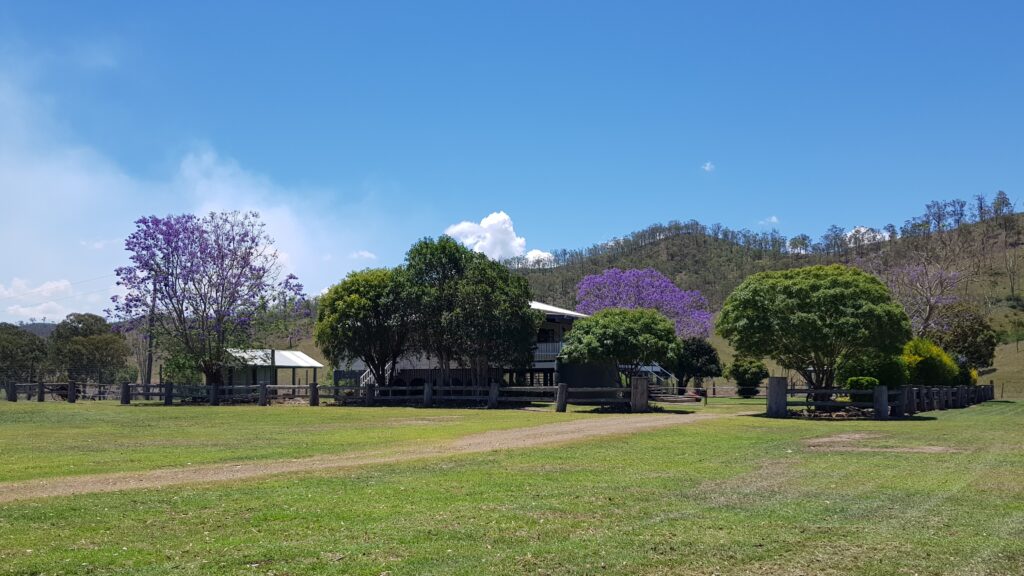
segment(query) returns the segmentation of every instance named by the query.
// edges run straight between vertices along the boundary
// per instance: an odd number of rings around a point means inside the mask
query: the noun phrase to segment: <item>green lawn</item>
[[[994,402],[967,409],[928,414],[912,421],[815,422],[739,416],[633,435],[553,447],[439,458],[339,472],[290,475],[255,481],[49,499],[0,506],[0,574],[621,574],[1024,574],[1024,403]],[[431,438],[487,428],[601,415],[447,410],[331,409],[282,410],[274,432],[297,438],[333,432],[310,430],[313,421],[336,418],[339,428],[359,431],[353,437],[389,438],[394,417],[456,415],[462,424],[420,425],[419,434]],[[230,421],[256,431],[249,408],[198,408],[184,421],[234,434]],[[870,435],[826,450],[809,447],[805,440],[853,433]],[[50,414],[58,423],[69,418],[57,404],[36,413],[18,412],[26,421]],[[12,430],[36,430],[34,423],[4,428],[5,447],[26,440]],[[158,409],[161,432],[149,439],[174,439],[191,431],[168,429]],[[54,435],[54,449],[81,444],[76,434]],[[711,405],[714,411],[730,411],[745,407],[742,402]],[[184,453],[209,451],[201,444],[178,449]],[[6,448],[4,470],[14,475]],[[106,407],[90,408],[109,421]],[[221,455],[246,451],[235,445]],[[254,448],[248,458],[267,454]],[[33,453],[21,452],[27,466]],[[865,450],[928,450],[923,452]]]

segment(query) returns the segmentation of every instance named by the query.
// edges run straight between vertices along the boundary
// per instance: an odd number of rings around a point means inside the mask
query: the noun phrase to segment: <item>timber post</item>
[[[6,400],[12,402],[17,402],[17,392],[16,385],[14,382],[10,382],[5,385]]]
[[[423,399],[423,407],[431,407],[433,403],[433,375],[434,374],[430,373],[424,382]]]
[[[67,399],[68,403],[75,403],[77,399],[77,387],[75,382],[69,382],[68,385]]]
[[[946,410],[946,396],[943,389],[937,388],[932,388],[932,393],[935,400],[935,408],[938,410]]]
[[[914,387],[909,388],[904,388],[905,392],[905,397],[907,400],[907,405],[906,409],[907,415],[912,415],[918,412],[918,401],[917,403],[918,388]]]
[[[258,406],[268,406],[268,397],[267,382],[258,382]]]
[[[884,385],[879,385],[874,389],[873,400],[873,406],[876,420],[887,420],[889,417],[889,408],[888,387]]]
[[[320,402],[318,385],[314,382],[309,384],[309,406],[319,406]]]
[[[130,383],[125,382],[121,384],[120,391],[120,404],[125,405],[129,405],[131,401],[131,394]]]
[[[636,376],[631,379],[630,394],[630,400],[631,412],[645,412],[649,411],[648,380],[645,376]]]
[[[566,412],[568,397],[568,383],[564,382],[557,382],[556,401],[556,412]]]
[[[211,406],[219,406],[219,391],[217,383],[208,384],[208,401]]]
[[[489,384],[489,392],[487,406],[489,408],[497,408],[499,399],[499,381],[496,379],[492,379]]]
[[[771,418],[784,418],[788,416],[788,394],[788,380],[784,377],[769,377],[767,396],[767,416]]]
[[[165,406],[169,406],[173,404],[174,392],[174,387],[173,383],[169,382],[164,382],[161,376],[161,384],[163,388],[163,402]],[[162,372],[162,365],[161,367],[161,374]]]
[[[37,383],[37,402],[43,402],[45,395],[45,388],[44,383],[41,381]]]

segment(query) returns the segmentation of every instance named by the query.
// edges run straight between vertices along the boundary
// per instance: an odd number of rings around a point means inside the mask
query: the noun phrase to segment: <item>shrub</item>
[[[845,382],[845,388],[852,390],[872,390],[881,384],[877,378],[860,376],[847,378]],[[851,393],[850,397],[853,402],[869,402],[873,400],[873,394],[864,394],[866,393],[857,394]]]
[[[949,386],[956,385],[960,370],[950,356],[937,345],[928,339],[917,338],[905,344],[903,358],[909,370],[911,386]]]
[[[870,377],[876,379],[881,384],[885,385],[890,389],[897,389],[906,385],[910,379],[908,367],[904,357],[878,354],[870,354],[868,355],[861,355],[854,358],[844,358],[838,369],[837,378],[838,382],[847,382],[850,378],[859,377]]]
[[[737,394],[744,398],[750,398],[754,396],[758,393],[761,382],[769,375],[768,371],[764,364],[759,360],[743,357],[737,357],[733,363],[729,365],[726,371],[726,376],[737,382]]]

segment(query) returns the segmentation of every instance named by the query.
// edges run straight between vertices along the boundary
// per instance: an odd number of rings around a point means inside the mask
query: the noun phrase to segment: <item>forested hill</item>
[[[715,311],[742,280],[754,272],[818,264],[841,263],[856,265],[881,276],[904,299],[938,303],[949,298],[966,299],[983,309],[1005,338],[1013,331],[1020,332],[1024,308],[1019,289],[1020,275],[1018,260],[1024,253],[1024,214],[1015,214],[1007,197],[1001,192],[991,203],[979,197],[971,204],[961,200],[929,203],[924,214],[906,221],[902,226],[890,225],[881,230],[859,228],[849,232],[834,225],[817,242],[804,234],[788,239],[776,232],[733,231],[720,225],[707,226],[695,221],[654,225],[624,237],[584,249],[555,251],[553,261],[532,265],[521,259],[508,262],[529,280],[536,299],[573,309],[577,284],[585,276],[611,268],[653,268],[673,279],[681,288],[701,290]]]

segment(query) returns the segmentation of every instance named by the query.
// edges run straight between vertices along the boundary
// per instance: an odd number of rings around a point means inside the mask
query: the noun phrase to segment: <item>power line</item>
[[[0,301],[18,299],[22,298],[27,295],[51,288],[47,286],[40,286],[40,287],[22,292],[17,294],[0,297]],[[116,277],[116,274],[110,274],[102,276],[68,283],[68,286],[74,286],[99,280]],[[75,294],[67,297],[77,296]]]

